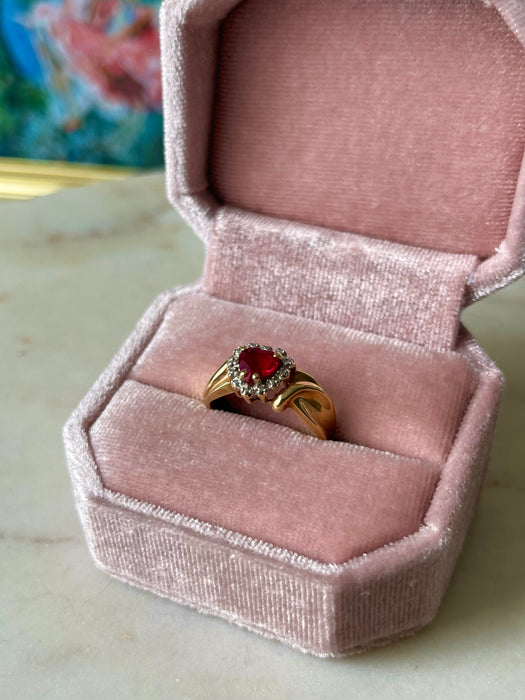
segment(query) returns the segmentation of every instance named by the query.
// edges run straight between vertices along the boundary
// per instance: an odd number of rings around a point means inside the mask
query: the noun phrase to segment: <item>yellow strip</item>
[[[137,169],[87,164],[74,164],[57,161],[34,161],[22,159],[0,158],[0,198],[11,199],[25,199],[50,194],[64,188],[81,186],[96,182],[122,179],[136,173]]]

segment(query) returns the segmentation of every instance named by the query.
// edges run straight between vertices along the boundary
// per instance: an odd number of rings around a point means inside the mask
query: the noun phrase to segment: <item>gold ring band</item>
[[[336,423],[335,408],[329,396],[313,377],[306,373],[297,369],[294,361],[280,348],[273,349],[269,346],[250,343],[236,348],[231,355],[219,368],[210,379],[205,389],[203,399],[206,406],[210,408],[213,401],[232,394],[242,398],[250,404],[257,400],[270,404],[271,408],[278,414],[290,407],[301,418],[314,435],[321,439],[327,439],[333,433]]]

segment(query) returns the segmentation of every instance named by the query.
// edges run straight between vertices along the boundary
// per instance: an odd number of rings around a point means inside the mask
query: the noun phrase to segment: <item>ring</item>
[[[279,414],[289,407],[303,420],[314,435],[321,439],[327,439],[334,430],[336,423],[335,410],[332,400],[315,379],[305,372],[297,370],[294,360],[282,349],[254,343],[250,343],[236,348],[228,359],[222,364],[209,381],[204,392],[203,401],[209,409],[213,401],[229,395],[234,394],[250,404],[257,400],[270,404],[273,410]]]

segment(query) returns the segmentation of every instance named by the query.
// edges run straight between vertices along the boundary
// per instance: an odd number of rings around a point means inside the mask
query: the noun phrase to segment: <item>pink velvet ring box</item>
[[[166,0],[161,11],[168,190],[171,201],[208,245],[205,272],[197,284],[161,294],[64,428],[66,449],[77,505],[92,555],[100,567],[117,578],[318,655],[336,655],[358,651],[416,632],[436,615],[478,498],[488,461],[502,386],[502,375],[459,322],[461,309],[521,275],[525,258],[525,51],[525,4],[516,0],[329,0]],[[334,439],[324,442],[306,433],[289,410],[277,415],[260,403],[229,402],[228,410],[207,410],[201,400],[207,380],[237,345],[250,341],[282,347],[329,392],[337,408],[338,426]]]

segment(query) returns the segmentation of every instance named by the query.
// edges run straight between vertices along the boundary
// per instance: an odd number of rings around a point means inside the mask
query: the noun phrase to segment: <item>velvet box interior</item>
[[[522,274],[524,247],[525,14],[520,3],[471,0],[247,0],[167,0],[162,13],[166,151],[169,197],[208,245],[204,275],[196,285],[160,295],[65,428],[66,449],[79,510],[93,557],[111,575],[323,656],[353,652],[414,632],[435,616],[471,518],[488,460],[502,382],[500,373],[458,322],[462,308]],[[218,410],[207,410],[201,400],[207,380],[237,346],[248,341],[284,347],[303,370],[314,375],[336,403],[338,426],[333,439],[324,442],[306,433],[290,411],[275,415],[266,405],[232,400]]]

